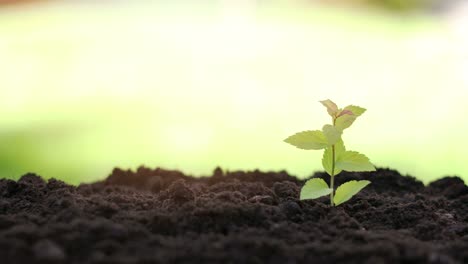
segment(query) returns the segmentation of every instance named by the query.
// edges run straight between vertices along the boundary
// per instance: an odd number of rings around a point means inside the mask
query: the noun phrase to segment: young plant
[[[342,171],[375,171],[375,167],[370,162],[368,158],[364,155],[355,151],[346,150],[343,141],[341,137],[344,130],[352,125],[356,118],[364,113],[367,109],[352,105],[347,106],[342,109],[338,108],[336,104],[330,100],[319,101],[327,108],[328,113],[332,118],[332,124],[327,124],[323,126],[322,130],[304,131],[295,134],[285,139],[284,141],[298,148],[308,150],[317,150],[324,149],[322,164],[325,170],[330,176],[330,187],[323,179],[317,178],[313,178],[307,181],[301,190],[300,197],[301,200],[310,199],[315,199],[330,194],[330,206],[336,206],[347,201],[371,182],[366,180],[354,181],[349,181],[339,186],[335,192],[334,187],[334,177]]]

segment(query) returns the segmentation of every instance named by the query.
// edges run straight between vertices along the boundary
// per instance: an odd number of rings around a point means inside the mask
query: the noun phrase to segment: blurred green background
[[[460,6],[441,9],[435,1],[329,1],[238,1],[189,2],[171,1],[30,1],[26,4],[10,4],[15,1],[0,2],[0,54],[0,178],[16,178],[27,172],[36,172],[47,178],[54,177],[76,184],[105,178],[114,167],[135,168],[141,165],[179,169],[194,175],[209,175],[216,165],[229,170],[246,169],[285,170],[301,178],[321,169],[321,152],[298,150],[282,142],[284,138],[297,131],[320,128],[329,118],[319,100],[330,98],[340,105],[355,104],[369,109],[343,137],[348,148],[367,154],[376,166],[393,168],[427,182],[448,175],[457,175],[468,180],[466,153],[468,81],[468,12]]]

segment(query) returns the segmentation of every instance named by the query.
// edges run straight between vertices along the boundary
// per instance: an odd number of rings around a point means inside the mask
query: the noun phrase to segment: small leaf
[[[366,180],[362,180],[358,181],[354,180],[345,183],[341,185],[337,188],[335,192],[334,201],[333,201],[336,206],[343,203],[347,201],[369,184],[372,182]]]
[[[343,140],[341,138],[335,145],[335,155],[336,161],[343,153],[347,152],[346,151]]]
[[[352,115],[358,116],[362,115],[366,110],[367,109],[357,106],[353,105],[349,105],[347,106],[342,110],[345,111],[347,110],[352,112],[354,114]]]
[[[345,114],[336,118],[335,123],[335,127],[340,131],[342,131],[347,128],[351,126],[356,119],[357,117],[356,115],[346,114]]]
[[[375,171],[375,167],[371,164],[368,158],[363,154],[359,153],[355,151],[346,151],[343,153],[337,158],[336,167],[342,170],[349,171]]]
[[[323,154],[322,160],[322,164],[324,169],[330,176],[334,176],[340,173],[342,170],[335,167],[334,169],[333,167],[333,172],[332,174],[333,161],[332,146],[330,146],[326,148]]]
[[[346,114],[349,115],[354,115],[352,114],[354,113],[349,110],[341,110],[337,116],[338,117],[342,116]]]
[[[300,200],[311,199],[315,199],[325,195],[329,194],[333,191],[332,190],[324,180],[320,178],[314,178],[307,181],[301,190],[300,196]]]
[[[333,145],[334,144],[339,140],[341,139],[341,137],[342,131],[340,131],[333,126],[328,124],[326,125],[324,125],[322,129],[323,133],[325,136],[327,140],[329,145]]]
[[[324,169],[330,176],[334,176],[334,171],[332,174],[333,161],[332,146],[328,146],[324,151],[322,159],[322,164]]]
[[[342,170],[338,168],[337,169],[336,165],[333,171],[333,175],[332,174],[332,170],[333,156],[332,152],[333,150],[332,146],[330,146],[325,149],[322,159],[322,164],[325,170],[329,175],[333,176],[339,174]],[[343,153],[345,152],[345,148],[343,142],[344,141],[340,139],[335,145],[335,160]]]
[[[339,111],[339,110],[336,104],[332,101],[328,99],[326,100],[320,101],[320,103],[321,103],[327,108],[327,112],[328,112],[330,116],[335,116]]]
[[[335,125],[338,130],[342,131],[347,128],[351,126],[358,116],[362,115],[366,110],[367,109],[357,106],[353,105],[349,105],[339,112],[335,121]]]
[[[298,148],[308,150],[312,150],[310,149],[317,150],[322,149],[327,147],[328,143],[328,142],[325,136],[322,131],[318,130],[313,130],[315,131],[303,131],[295,134],[289,137],[284,140],[285,142],[295,146]]]

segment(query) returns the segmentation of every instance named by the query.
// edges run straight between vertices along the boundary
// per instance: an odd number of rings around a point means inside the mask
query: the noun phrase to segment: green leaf
[[[324,169],[330,176],[334,176],[334,172],[332,173],[333,160],[332,147],[333,146],[328,146],[324,151],[322,159],[322,164]]]
[[[327,108],[327,112],[328,112],[330,116],[335,116],[339,111],[339,110],[336,104],[332,101],[328,99],[326,100],[320,101],[320,103],[321,103]]]
[[[335,120],[335,127],[340,131],[342,131],[347,128],[351,126],[356,119],[358,117],[355,115],[349,114],[345,114],[340,116]]]
[[[335,145],[335,158],[338,159],[345,151],[346,153],[346,151],[343,140],[341,138]]]
[[[332,165],[333,161],[332,146],[330,146],[325,149],[322,159],[322,164],[325,170],[329,175],[333,176],[339,174],[342,170],[338,168],[335,166],[334,170],[332,175]],[[340,139],[335,145],[335,160],[343,153],[345,152],[345,147],[343,143],[343,140]]]
[[[345,115],[353,115],[353,112],[349,111],[351,110],[346,110],[342,109],[344,110],[340,110],[339,114],[336,116],[339,117]]]
[[[314,149],[312,150],[317,150],[325,148],[328,146],[328,142],[325,136],[322,131],[318,130],[310,131],[311,130],[307,131],[303,131],[295,134],[285,139],[284,141],[301,149],[309,150]]]
[[[355,151],[345,151],[337,158],[336,167],[342,170],[349,171],[375,171],[375,168],[369,160],[364,154],[359,153]]]
[[[336,206],[343,203],[347,201],[369,184],[372,182],[365,180],[358,181],[354,180],[345,183],[341,185],[337,188],[335,192],[334,201],[333,201]]]
[[[338,130],[342,131],[347,128],[351,126],[358,116],[362,115],[366,110],[367,109],[357,106],[353,105],[349,105],[339,112],[335,121],[335,125]]]
[[[362,115],[366,110],[367,109],[357,106],[353,105],[350,105],[346,106],[343,110],[343,111],[348,110],[352,112],[354,114],[352,115],[358,116]]]
[[[324,125],[322,129],[323,133],[325,136],[327,140],[329,145],[333,145],[334,144],[339,140],[341,139],[341,137],[342,131],[340,131],[333,126],[328,124],[326,125]]]
[[[334,176],[341,172],[342,170],[335,167],[333,170],[333,174],[332,171],[333,161],[332,146],[330,146],[326,148],[323,154],[322,161],[323,168],[324,168],[327,173],[331,176]]]
[[[315,178],[308,180],[302,188],[301,191],[300,196],[300,200],[311,199],[315,199],[325,195],[329,194],[333,191],[332,190],[324,180],[320,178]]]

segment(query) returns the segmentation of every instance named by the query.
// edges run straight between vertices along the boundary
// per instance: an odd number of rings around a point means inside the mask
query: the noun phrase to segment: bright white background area
[[[340,105],[355,104],[368,109],[343,136],[347,148],[365,153],[376,166],[393,168],[427,182],[448,175],[456,175],[468,179],[467,152],[468,47],[466,22],[458,16],[395,15],[359,10],[339,10],[300,4],[263,4],[250,1],[213,1],[205,5],[164,4],[147,1],[123,2],[115,5],[53,3],[0,9],[0,176],[14,178],[28,171],[38,172],[45,177],[56,177],[74,183],[103,179],[114,167],[134,168],[142,164],[152,167],[161,166],[196,175],[209,175],[216,165],[229,170],[246,169],[285,170],[302,178],[321,169],[321,152],[295,149],[281,140],[300,130],[319,129],[328,121],[328,114],[317,101],[330,98]]]

